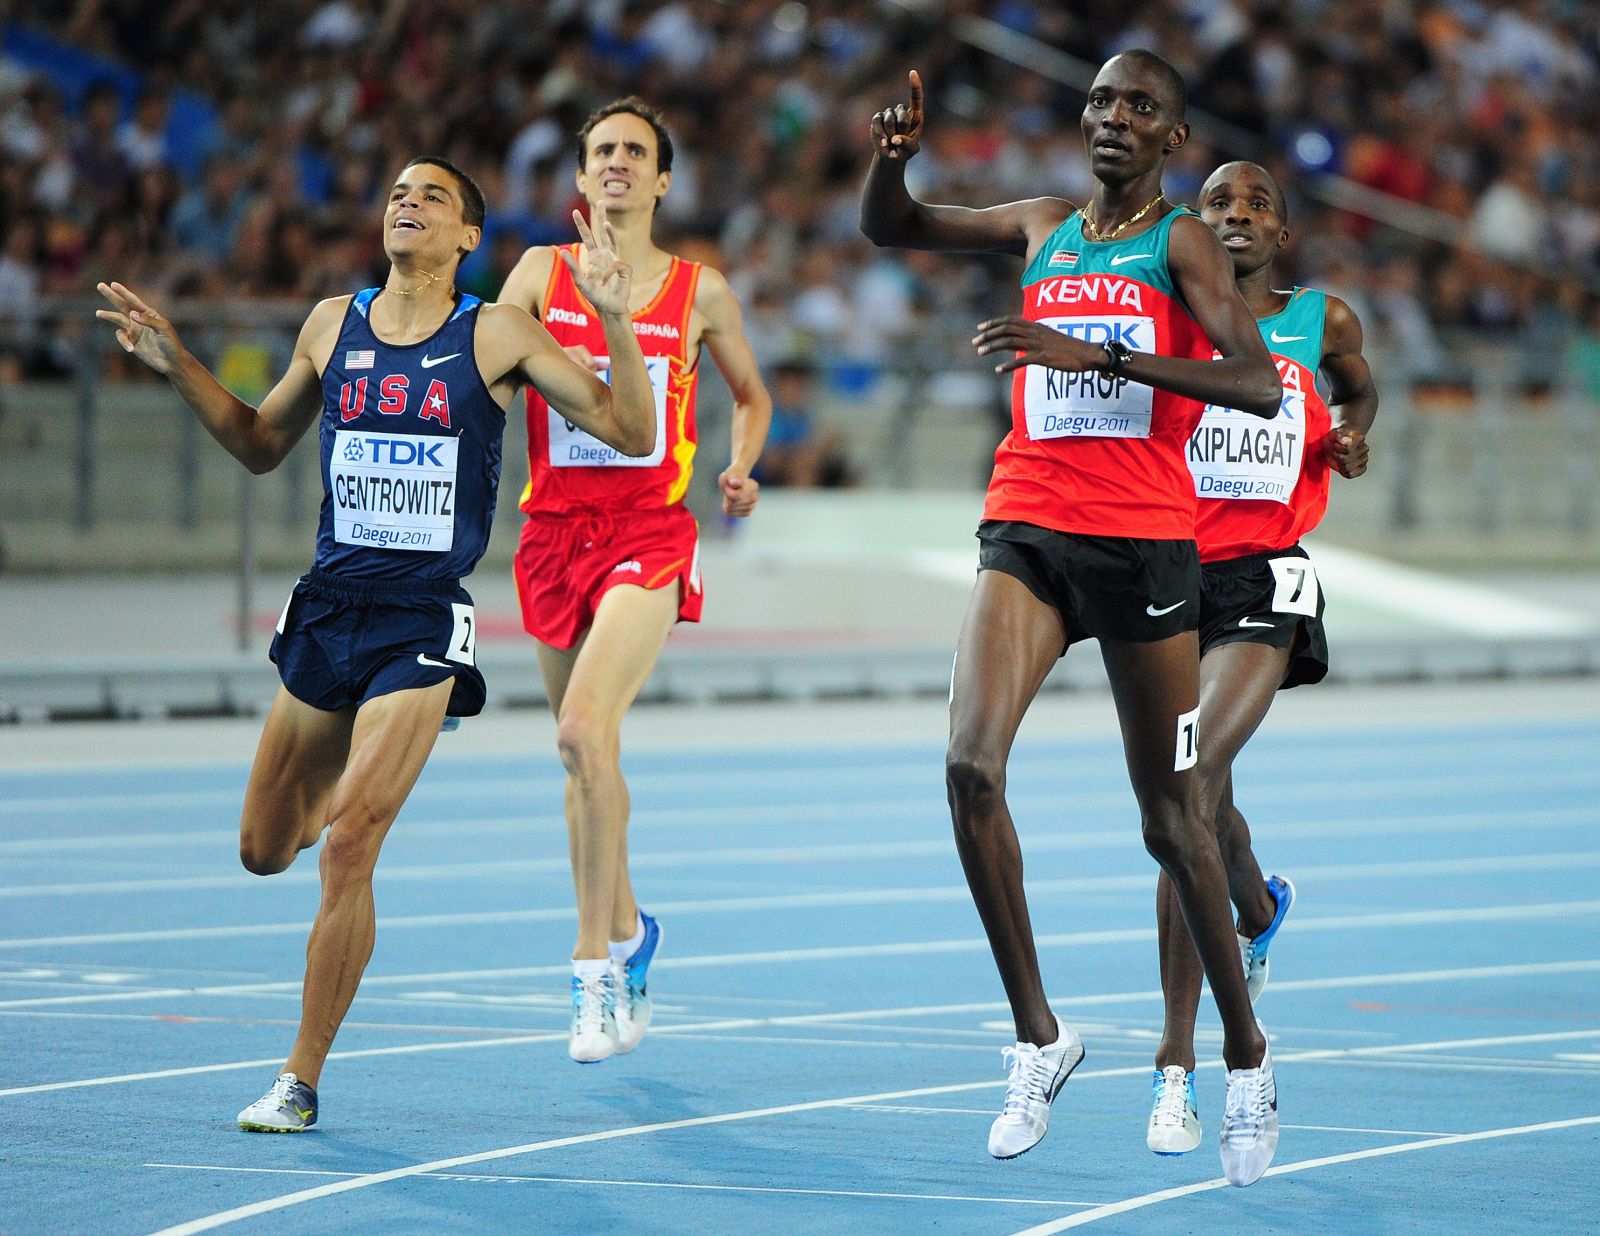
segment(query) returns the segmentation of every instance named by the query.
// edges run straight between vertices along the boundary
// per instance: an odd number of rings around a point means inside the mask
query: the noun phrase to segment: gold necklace
[[[400,297],[410,297],[417,294],[437,281],[438,275],[428,271],[421,272],[427,276],[427,281],[410,290],[402,290],[385,286],[385,291]]]
[[[1144,206],[1126,221],[1103,233],[1089,215],[1087,206],[1080,208],[1077,213],[1082,217],[1090,240],[1100,242],[1112,239],[1141,219],[1152,209],[1164,200],[1164,191]]]

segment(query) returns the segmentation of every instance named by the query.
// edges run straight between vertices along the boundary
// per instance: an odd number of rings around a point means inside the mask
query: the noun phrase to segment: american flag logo
[[[346,355],[345,366],[346,370],[363,369],[370,369],[374,367],[375,361],[375,350],[349,350]]]
[[[1075,265],[1080,257],[1077,252],[1057,251],[1049,259],[1048,265],[1064,265],[1068,266]]]

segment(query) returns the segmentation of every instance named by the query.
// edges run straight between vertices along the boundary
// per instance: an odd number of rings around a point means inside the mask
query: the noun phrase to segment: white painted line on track
[[[435,1172],[418,1174],[416,1178],[458,1182],[539,1183],[695,1190],[721,1192],[862,1198],[875,1199],[944,1201],[1028,1205],[1093,1206],[1098,1203],[1070,1200],[850,1190],[811,1189],[788,1187],[760,1186],[535,1175]],[[361,1173],[307,1169],[242,1167],[196,1164],[145,1163],[142,1167],[179,1170],[353,1178]],[[868,1106],[862,1110],[888,1110]]]
[[[693,1022],[652,1027],[652,1035],[697,1035],[715,1029],[734,1030],[848,1023],[859,1020],[986,1011],[1006,1006],[994,1002],[761,1017],[728,1018],[721,1022]],[[1383,981],[1406,984],[1505,975],[1507,971],[1550,973],[1600,970],[1600,962],[1544,963],[1526,967],[1502,967],[1364,975],[1275,984],[1277,990],[1314,987],[1318,989],[1370,985]],[[1600,1029],[1411,1044],[1391,1044],[1297,1052],[1293,1059],[1337,1059],[1351,1056],[1435,1051],[1463,1047],[1600,1038]],[[244,1061],[74,1080],[0,1089],[0,1097],[278,1065],[278,1058],[264,1061]],[[330,1052],[329,1060],[457,1050],[563,1040],[566,1032],[505,1036],[482,1040],[408,1045]],[[1052,1006],[1063,1007],[1162,998],[1158,990],[1051,999]],[[1149,1072],[1146,1065],[1116,1074]]]
[[[367,1174],[236,1207],[163,1229],[154,1236],[186,1236],[315,1200],[415,1176],[551,1150],[661,1132],[866,1104],[998,1088],[1006,1084],[1002,1079],[801,1102],[613,1129],[496,1149]],[[1385,1154],[1526,1132],[1600,1123],[1600,1116],[1517,1129],[1460,1135],[1322,1159],[1271,1169],[1278,1173],[1367,1158]],[[1600,1035],[1600,1029],[1554,1035],[1526,1036],[1395,1045],[1394,1050],[1421,1051],[1431,1047],[1472,1046],[1493,1042],[1520,1042]],[[1378,1054],[1390,1048],[1351,1048],[1283,1054],[1276,1062]],[[1147,1075],[1148,1064],[1128,1068],[1093,1071],[1081,1075],[1085,1078]],[[1104,1217],[1153,1202],[1130,1200],[1084,1213]],[[1225,1180],[1190,1188],[1187,1193],[1225,1185]],[[1186,1192],[1169,1190],[1150,1197],[1160,1200]],[[1048,1225],[1035,1231],[1062,1230]],[[1221,1061],[1205,1063],[1221,1067]]]
[[[1379,986],[1411,983],[1600,972],[1600,959],[1366,974],[1273,982],[1275,990],[1326,990],[1356,985]],[[72,996],[44,997],[0,1001],[0,1009],[114,1002],[182,996],[214,996],[299,993],[304,980],[296,980],[202,987],[170,988]],[[478,981],[525,977],[537,971],[524,967],[518,968],[364,976],[361,994],[375,987],[451,981]],[[804,1015],[803,1020],[851,1020],[862,1017],[1005,1011],[1009,1006],[997,1000],[955,1005],[910,1006],[898,1009]],[[1159,988],[1120,993],[1052,998],[1052,1004],[1064,1007],[1161,1000]],[[772,1024],[780,1024],[786,1019],[778,1018]]]
[[[1368,781],[1356,786],[1336,780],[1276,779],[1252,769],[1250,783],[1252,795],[1269,795],[1279,812],[1300,804],[1373,802],[1388,805],[1435,791],[1480,796],[1493,790],[1521,791],[1533,777],[1542,787],[1583,789],[1594,786],[1600,775],[1588,768],[1537,772],[1518,762],[1513,773],[1419,775],[1409,768],[1401,779]],[[932,790],[913,796],[902,794],[883,800],[861,801],[860,797],[821,801],[758,802],[685,808],[640,807],[631,816],[630,828],[643,829],[736,825],[753,821],[813,823],[820,819],[917,819],[927,814],[948,815],[942,797]],[[224,845],[237,839],[237,829],[196,830],[0,839],[0,853],[18,854],[211,844]],[[415,801],[398,827],[404,835],[458,837],[471,833],[499,833],[565,829],[564,816],[556,809],[511,816],[413,819],[419,808]],[[1093,788],[1076,785],[1069,791],[1032,791],[1019,781],[1008,800],[1015,814],[1059,813],[1065,803],[1078,812],[1133,809],[1132,795],[1125,783]],[[1370,813],[1348,822],[1352,827],[1367,823]],[[1496,763],[1505,762],[1507,753],[1495,751]],[[229,810],[236,811],[243,784]],[[526,792],[515,795],[517,802],[528,801]],[[551,794],[552,804],[560,802],[558,789]]]
[[[1331,1166],[1422,1150],[1427,1150],[1507,1137],[1558,1131],[1600,1124],[1600,1115],[1430,1138],[1426,1140],[1368,1149],[1276,1166],[1268,1169],[1266,1177],[1285,1175]],[[1228,1187],[1227,1180],[1219,1178],[1195,1184],[1159,1191],[1089,1210],[1019,1231],[1015,1236],[1045,1236],[1186,1196]]]
[[[1296,919],[1293,931],[1330,931],[1480,922],[1527,921],[1600,913],[1600,900],[1386,912]],[[973,938],[749,952],[662,959],[658,964],[668,968],[755,964],[782,962],[988,951],[988,938]],[[0,950],[14,951],[89,945],[109,945],[282,935],[307,935],[310,927],[305,922],[0,939]],[[378,931],[537,921],[553,911],[517,910],[379,918]],[[1155,939],[1156,928],[1148,927],[1037,935],[1036,946],[1047,947],[1141,942]],[[516,973],[532,976],[569,972],[569,966],[554,964],[522,969]],[[1135,877],[1146,887],[1153,887],[1154,875]],[[664,903],[655,907],[665,913],[673,903]],[[739,899],[756,903],[768,899]]]
[[[740,748],[734,761],[717,758],[726,752],[703,752],[703,768],[628,768],[630,784],[674,798],[697,786],[789,791],[814,788],[820,767],[833,785],[857,781],[876,786],[892,781],[940,780],[943,753],[931,743],[923,753],[892,746],[890,758],[874,763],[839,763],[834,748],[806,746],[815,762],[762,761],[759,753]],[[1467,731],[1411,737],[1397,749],[1395,743],[1370,742],[1358,732],[1355,745],[1341,744],[1340,751],[1383,774],[1388,760],[1410,785],[1423,753],[1431,751],[1459,759],[1479,748],[1497,765],[1514,766],[1522,772],[1568,756],[1586,756],[1591,742],[1585,734],[1504,734],[1474,723]],[[12,797],[0,804],[0,815],[61,810],[100,813],[215,805],[237,811],[242,801],[247,762],[229,762],[222,767],[239,769],[238,787],[177,790],[121,787],[114,793],[42,794]],[[542,793],[559,799],[566,776],[558,764],[529,768],[510,776],[485,775],[478,757],[467,757],[467,768],[453,768],[450,758],[436,759],[412,793],[413,802],[506,797],[521,801]],[[1010,766],[1015,772],[1041,768],[1070,775],[1104,773],[1108,745],[1092,737],[1066,745],[1024,738],[1013,751]],[[1300,775],[1266,773],[1252,785],[1309,785]],[[95,773],[97,765],[85,764],[34,775],[57,783],[75,773]],[[153,775],[189,776],[189,769],[154,770]],[[1498,784],[1512,774],[1484,773]],[[124,766],[110,766],[111,775],[126,776]],[[1345,791],[1360,791],[1346,782]]]
[[[1296,866],[1293,873],[1298,884],[1314,880],[1408,880],[1418,877],[1600,868],[1600,851],[1569,851],[1377,862]],[[268,883],[240,872],[216,876],[164,877],[66,883],[0,886],[0,899],[204,890],[220,889],[276,893],[288,884],[309,885],[321,882],[315,870],[280,873]],[[754,897],[691,900],[661,903],[660,909],[681,913],[829,907],[838,905],[893,904],[908,901],[963,901],[971,898],[965,885],[952,884],[909,888],[871,889]],[[566,878],[571,868],[565,858],[490,862],[411,864],[376,869],[374,882],[425,882],[434,887],[445,881],[486,876],[499,878],[545,871]],[[1153,868],[1139,873],[1028,881],[1029,897],[1068,893],[1143,891],[1153,887],[1157,873]],[[536,910],[503,912],[530,915],[532,922],[576,918],[575,908],[561,907]],[[1108,835],[1116,843],[1105,848],[1144,849],[1122,830]],[[650,867],[652,859],[669,855],[645,853],[633,865]],[[674,859],[690,851],[670,853]]]

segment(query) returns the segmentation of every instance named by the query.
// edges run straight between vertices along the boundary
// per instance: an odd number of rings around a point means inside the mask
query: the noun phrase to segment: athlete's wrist
[[[1110,340],[1101,345],[1106,358],[1099,367],[1100,371],[1110,376],[1122,376],[1133,355],[1132,351],[1124,344],[1117,340]]]

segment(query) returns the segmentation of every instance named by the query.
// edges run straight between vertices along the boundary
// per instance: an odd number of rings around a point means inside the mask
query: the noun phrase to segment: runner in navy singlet
[[[475,630],[471,599],[459,584],[484,551],[495,499],[505,410],[520,387],[529,383],[574,423],[627,455],[648,454],[655,442],[655,410],[650,378],[627,315],[632,270],[617,258],[614,233],[598,209],[591,228],[578,220],[585,251],[568,265],[603,322],[612,365],[610,386],[570,359],[540,324],[517,306],[483,304],[454,290],[455,268],[481,241],[485,201],[475,182],[443,158],[425,157],[408,163],[390,190],[382,224],[390,271],[384,287],[320,302],[302,328],[287,372],[257,409],[232,396],[183,346],[171,323],[122,283],[99,284],[120,345],[169,379],[211,435],[254,473],[272,470],[319,417],[324,493],[314,567],[294,588],[271,648],[283,682],[265,724],[247,788],[241,822],[240,859],[256,875],[281,872],[327,832],[321,860],[322,899],[309,939],[299,1035],[271,1091],[238,1115],[241,1129],[298,1133],[316,1123],[319,1074],[372,951],[375,925],[371,878],[382,842],[428,757],[446,715],[472,715],[483,706],[483,682],[474,665]]]

